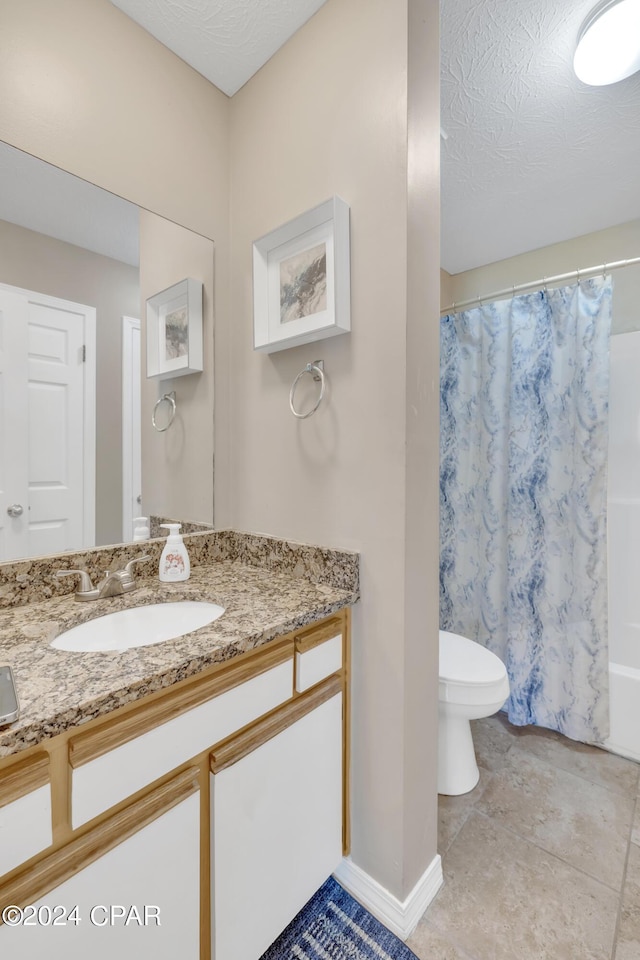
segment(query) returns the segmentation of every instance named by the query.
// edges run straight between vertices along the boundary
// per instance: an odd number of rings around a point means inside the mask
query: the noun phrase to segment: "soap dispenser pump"
[[[159,578],[161,582],[177,582],[189,579],[190,573],[190,561],[180,530],[181,524],[177,523],[173,524],[159,524],[170,531],[164,548],[161,555],[159,567]]]
[[[133,518],[133,538],[134,542],[146,540],[150,539],[149,518],[141,516]]]

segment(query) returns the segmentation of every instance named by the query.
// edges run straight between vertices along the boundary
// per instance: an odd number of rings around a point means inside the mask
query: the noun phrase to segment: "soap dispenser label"
[[[164,574],[170,577],[183,575],[185,571],[185,564],[183,556],[178,553],[167,553],[164,562]]]

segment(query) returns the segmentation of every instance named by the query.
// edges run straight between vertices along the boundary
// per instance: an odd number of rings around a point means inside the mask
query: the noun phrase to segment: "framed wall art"
[[[266,352],[272,352],[340,334],[350,332],[350,251],[349,206],[338,195],[306,212],[257,240],[253,244],[254,349]]]
[[[149,298],[146,302],[147,307],[146,322],[147,378],[167,379],[203,371],[202,282],[188,278]]]

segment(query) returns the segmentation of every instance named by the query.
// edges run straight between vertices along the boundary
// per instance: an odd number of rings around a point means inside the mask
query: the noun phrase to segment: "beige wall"
[[[406,408],[405,546],[404,727],[405,779],[404,783],[403,852],[405,857],[404,892],[408,894],[413,878],[417,878],[435,853],[437,837],[437,780],[439,576],[439,408],[440,392],[438,278],[440,255],[439,3],[435,0],[418,3],[409,0],[408,48],[407,279]]]
[[[589,234],[452,276],[447,290],[442,293],[444,306],[527,282],[600,264],[634,258],[640,256],[640,220],[635,220],[624,224]],[[614,283],[612,333],[620,333],[640,329],[640,265],[620,269],[613,273]]]
[[[96,544],[107,544],[122,541],[122,315],[138,317],[140,308],[138,271],[135,267],[0,220],[0,282],[96,307],[97,356],[96,361]]]
[[[452,277],[448,272],[441,268],[440,273],[440,303],[442,307],[446,306],[452,303],[453,299],[453,288]]]
[[[354,615],[352,821],[354,861],[402,900],[435,855],[437,680],[437,474],[438,106],[438,6],[436,0],[332,0],[230,101],[103,0],[3,0],[0,10],[0,138],[212,238],[216,245],[215,331],[216,523],[362,551],[362,599]],[[337,192],[352,210],[352,334],[266,357],[252,352],[251,240]],[[304,362],[323,357],[331,389],[319,413],[307,421],[296,422],[288,410],[288,388]],[[230,262],[229,153],[232,159],[233,258]]]
[[[107,1],[101,0],[1,0],[0,11],[0,139],[86,179],[160,215],[207,236],[216,242],[215,316],[228,316],[229,168],[229,99]],[[228,444],[228,367],[222,365],[215,382],[218,445]],[[228,475],[224,468],[217,473],[217,525],[230,524]],[[208,418],[213,430],[213,403]],[[224,357],[224,332],[220,337]]]
[[[402,900],[436,853],[435,804],[435,749],[437,693],[436,519],[437,423],[437,291],[438,287],[437,106],[437,3],[400,0],[331,0],[234,97],[231,104],[232,282],[231,366],[234,374],[231,409],[233,524],[242,529],[361,550],[362,602],[354,610],[352,836],[354,861]],[[252,352],[251,241],[336,193],[351,206],[352,334],[267,355]],[[293,419],[288,406],[291,381],[309,360],[323,358],[330,389],[318,413],[304,422]],[[408,10],[412,16],[412,80],[426,87],[424,95],[411,97],[412,124],[407,124]],[[407,139],[410,132],[414,177],[407,182]],[[419,262],[410,261],[408,302],[408,232]]]
[[[227,170],[228,136],[227,128],[228,98],[106,0],[2,0],[0,7],[0,127],[2,139],[147,208],[213,238],[228,221]]]
[[[140,278],[142,329],[143,333],[141,343],[145,343],[146,299],[188,277],[203,283],[203,372],[166,380],[146,379],[146,354],[143,359],[142,400],[142,505],[145,515],[177,517],[184,521],[214,523],[214,433],[213,426],[214,392],[214,245],[210,240],[143,209],[140,213]],[[152,410],[159,397],[173,390],[176,395],[176,416],[170,428],[164,432],[156,432],[151,423]]]

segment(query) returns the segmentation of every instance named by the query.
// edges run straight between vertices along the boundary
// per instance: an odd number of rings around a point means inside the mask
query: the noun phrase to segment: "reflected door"
[[[2,351],[0,389],[0,523],[0,559],[61,552],[93,545],[95,525],[95,309],[31,292],[2,286],[0,293]]]
[[[27,360],[26,337],[28,314],[26,298],[7,289],[0,289],[0,560],[28,555],[25,543],[28,477],[28,408],[26,392],[27,376]]]

